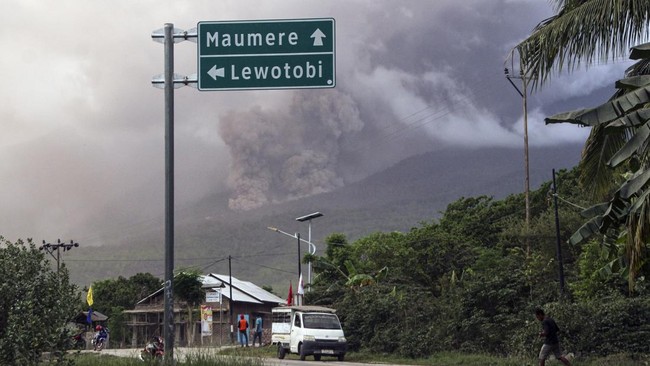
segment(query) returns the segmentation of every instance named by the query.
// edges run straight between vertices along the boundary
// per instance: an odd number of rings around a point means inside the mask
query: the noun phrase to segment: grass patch
[[[206,352],[197,351],[186,354],[182,362],[178,362],[174,365],[181,366],[264,366],[263,359],[258,357],[239,357],[235,355],[219,355]],[[135,357],[123,357],[101,354],[84,354],[70,355],[73,361],[75,366],[128,366],[159,365],[159,361],[144,362]]]
[[[450,352],[439,353],[423,359],[410,359],[388,354],[382,354],[367,352],[351,352],[346,355],[346,361],[373,364],[427,365],[432,366],[537,366],[537,361],[535,357],[528,358],[516,357],[500,357],[491,355],[473,354],[466,354]],[[184,354],[183,361],[175,364],[179,366],[265,366],[264,360],[270,358],[276,358],[276,346],[271,346],[242,348],[236,347],[224,349],[219,352],[213,348],[197,349]],[[618,354],[605,357],[579,357],[572,359],[572,365],[577,366],[650,366],[650,354],[636,355]],[[127,358],[98,353],[76,353],[69,356],[76,366],[140,366],[147,365],[137,358]],[[299,360],[299,355],[286,355],[286,359]],[[561,365],[560,361],[550,360],[547,365]],[[335,360],[335,358],[323,356],[322,361]],[[180,355],[176,351],[175,356]]]

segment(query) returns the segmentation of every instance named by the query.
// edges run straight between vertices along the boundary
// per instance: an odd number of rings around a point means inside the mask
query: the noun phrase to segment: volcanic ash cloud
[[[310,90],[296,92],[286,109],[263,110],[259,105],[242,112],[232,111],[220,118],[219,132],[230,151],[232,161],[228,179],[234,193],[229,202],[229,208],[237,210],[250,210],[272,202],[280,202],[330,191],[345,184],[338,171],[340,153],[350,136],[361,131],[364,125],[359,116],[359,111],[354,101],[346,94],[337,90],[315,91]]]

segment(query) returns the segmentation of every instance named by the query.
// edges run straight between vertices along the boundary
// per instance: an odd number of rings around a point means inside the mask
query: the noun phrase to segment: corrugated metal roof
[[[248,281],[242,281],[232,276],[232,285],[233,301],[240,301],[258,303],[262,303],[264,302],[278,304],[286,304],[285,300],[263,289]],[[206,278],[212,278],[208,281],[215,279],[222,282],[225,286],[222,290],[222,296],[230,297],[230,284],[229,286],[230,276],[212,273],[205,277]],[[207,281],[204,279],[204,285]]]
[[[240,280],[232,276],[232,297],[234,302],[245,302],[259,304],[265,303],[282,304],[286,304],[286,301],[259,287],[250,282]],[[203,289],[221,289],[222,295],[230,299],[230,276],[211,273],[205,276],[200,276]],[[163,287],[141,300],[136,304],[141,304],[145,302],[149,299],[160,294],[165,288]]]

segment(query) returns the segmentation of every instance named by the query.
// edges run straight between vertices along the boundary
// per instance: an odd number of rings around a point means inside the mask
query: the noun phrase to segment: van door
[[[302,319],[302,314],[297,311],[294,315],[293,321],[291,329],[290,346],[290,351],[293,353],[298,353],[298,346],[302,339],[303,332]]]

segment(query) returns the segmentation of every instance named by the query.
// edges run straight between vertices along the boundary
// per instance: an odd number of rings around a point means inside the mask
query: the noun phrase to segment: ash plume
[[[220,118],[219,129],[220,135],[231,153],[231,166],[228,182],[234,192],[229,201],[229,208],[236,210],[250,210],[272,202],[280,202],[330,191],[343,185],[344,181],[339,172],[340,153],[347,137],[360,131],[364,125],[360,118],[357,106],[350,96],[337,90],[329,90],[324,92],[302,91],[296,92],[288,106],[264,111],[259,105],[242,112],[232,111]]]

